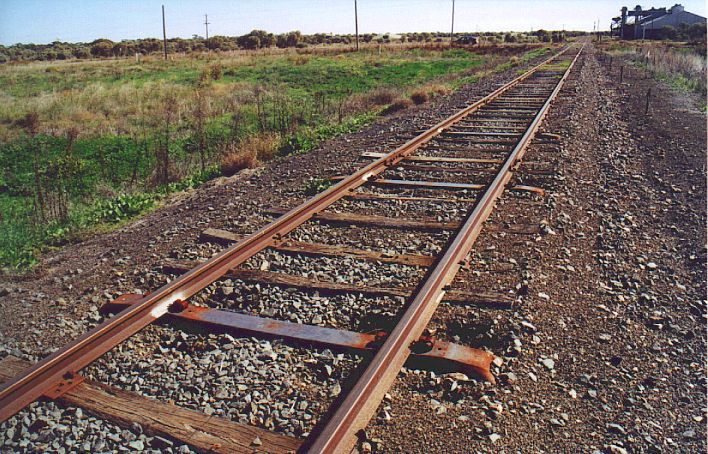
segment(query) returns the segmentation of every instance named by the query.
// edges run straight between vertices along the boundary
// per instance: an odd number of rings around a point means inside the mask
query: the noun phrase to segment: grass
[[[637,43],[633,46],[609,46],[608,51],[611,55],[627,58],[634,66],[646,70],[655,78],[678,90],[700,94],[704,106],[707,90],[706,79],[707,75],[704,48],[696,49],[689,45],[649,41],[644,43]]]
[[[477,72],[454,80],[451,85],[454,88],[459,88],[460,86],[477,82],[480,78],[490,74],[503,72],[515,67],[527,64],[530,61],[538,57],[548,54],[552,50],[548,47],[539,47],[526,52],[519,57],[513,56],[500,63],[496,64],[487,71]],[[520,69],[516,72],[521,75],[528,70]]]
[[[421,101],[477,79],[477,72],[490,65],[502,71],[507,57],[480,55],[460,49],[371,49],[357,53],[300,54],[240,54],[215,58],[178,58],[167,63],[158,59],[40,63],[0,66],[0,225],[0,269],[28,270],[44,249],[76,240],[93,231],[109,228],[157,207],[166,194],[194,187],[219,174],[219,166],[225,162],[225,174],[280,156],[307,152],[326,139],[361,128],[383,113],[409,107],[408,95],[415,92]],[[66,205],[66,215],[39,218],[34,207],[39,192]],[[514,64],[523,63],[546,51],[535,49],[521,56]],[[30,129],[26,124],[27,115],[36,115],[36,125]]]

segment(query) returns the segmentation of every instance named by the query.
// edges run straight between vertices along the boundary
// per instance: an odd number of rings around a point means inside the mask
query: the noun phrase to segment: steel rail
[[[356,441],[357,432],[364,429],[376,411],[385,393],[389,390],[400,370],[411,353],[409,346],[422,334],[445,293],[445,288],[452,280],[477,238],[496,201],[504,190],[511,177],[514,165],[522,158],[526,148],[582,51],[582,47],[572,61],[518,143],[509,155],[495,178],[472,211],[443,256],[420,287],[419,291],[406,309],[396,326],[341,404],[313,440],[308,441],[303,449],[313,453],[349,453]]]
[[[37,363],[0,387],[0,422],[4,422],[23,408],[39,398],[56,384],[77,373],[117,345],[167,313],[176,302],[184,301],[218,279],[308,220],[316,213],[326,208],[386,169],[398,162],[454,124],[527,79],[539,69],[562,53],[552,56],[488,95],[440,122],[383,157],[357,171],[344,180],[298,206],[208,261],[146,296],[139,302],[99,325]]]

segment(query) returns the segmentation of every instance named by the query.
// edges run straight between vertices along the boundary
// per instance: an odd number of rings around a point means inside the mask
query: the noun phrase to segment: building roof
[[[672,12],[669,13],[657,18],[643,23],[643,27],[650,29],[659,29],[665,26],[670,26],[677,28],[682,23],[690,25],[697,23],[702,23],[706,22],[706,18],[683,10],[684,9],[676,10],[672,7]]]

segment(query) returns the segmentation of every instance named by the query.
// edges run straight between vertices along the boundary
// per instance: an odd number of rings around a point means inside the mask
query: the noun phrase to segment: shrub
[[[382,87],[374,90],[368,95],[368,99],[369,103],[377,106],[381,106],[385,105],[390,104],[396,99],[397,95],[396,91],[390,88]]]
[[[231,145],[221,158],[220,169],[223,176],[231,176],[244,169],[256,167],[257,162],[256,151],[244,151],[232,146]]]
[[[429,96],[427,91],[422,89],[418,89],[412,93],[410,97],[414,104],[418,105],[426,102],[429,100]]]
[[[238,144],[238,148],[242,151],[255,153],[257,159],[264,162],[272,159],[280,143],[280,138],[278,134],[272,133],[263,133],[248,137]]]
[[[413,104],[409,99],[403,98],[398,98],[387,107],[382,113],[385,115],[391,114],[408,108]]]

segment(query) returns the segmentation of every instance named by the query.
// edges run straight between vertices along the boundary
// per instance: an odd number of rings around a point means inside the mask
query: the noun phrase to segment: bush
[[[412,93],[410,97],[414,104],[418,105],[426,102],[430,99],[429,98],[428,92],[422,89],[418,89]]]
[[[395,90],[390,88],[382,87],[374,90],[367,97],[370,104],[377,106],[381,106],[391,104],[398,96]]]
[[[246,152],[253,152],[258,160],[265,162],[271,160],[274,156],[277,149],[280,143],[280,138],[278,134],[272,133],[261,133],[263,134],[254,135],[247,138],[239,144],[239,149]]]
[[[398,98],[387,107],[382,113],[385,115],[391,114],[408,108],[413,104],[409,99],[403,98]]]
[[[231,176],[244,169],[256,167],[257,161],[256,151],[244,151],[232,146],[231,146],[223,156],[221,157],[220,168],[222,175],[227,176]]]

